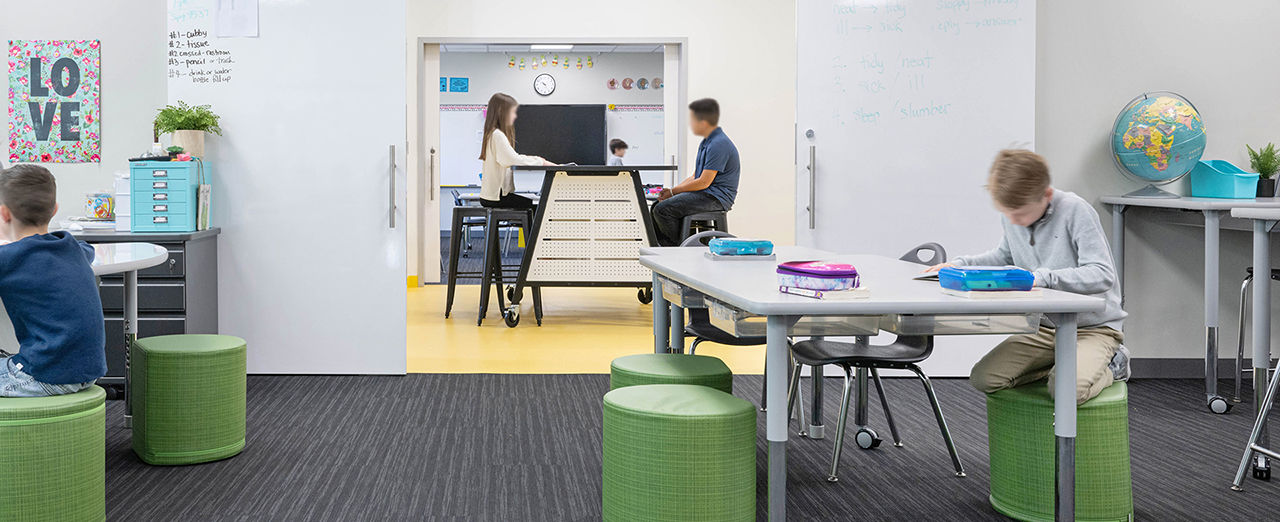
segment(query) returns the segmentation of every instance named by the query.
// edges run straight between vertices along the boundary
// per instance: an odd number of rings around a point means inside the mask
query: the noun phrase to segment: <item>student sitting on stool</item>
[[[706,212],[731,210],[738,188],[740,166],[738,150],[718,125],[720,111],[716,99],[704,98],[690,103],[690,128],[695,135],[703,137],[698,149],[693,177],[686,179],[674,187],[662,190],[652,212],[659,244],[663,246],[678,246],[682,239],[682,221],[685,216]]]
[[[1004,150],[998,154],[991,168],[987,186],[996,207],[1003,216],[1003,237],[997,248],[984,254],[957,257],[953,262],[933,266],[927,271],[935,271],[947,266],[997,266],[1012,265],[1034,272],[1034,286],[1105,298],[1106,306],[1102,312],[1078,314],[1076,400],[1079,405],[1096,396],[1116,380],[1128,380],[1128,354],[1123,345],[1122,323],[1127,314],[1122,308],[1111,252],[1094,207],[1075,194],[1051,188],[1048,165],[1040,155],[1024,150]],[[1055,326],[1043,321],[1037,333],[1011,336],[997,346],[977,363],[971,372],[970,383],[980,391],[990,393],[1027,384],[1048,377],[1050,394],[1054,390]]]
[[[104,320],[97,282],[91,268],[94,249],[65,231],[48,232],[48,225],[57,210],[55,179],[46,168],[23,163],[0,172],[0,238],[10,242],[0,247],[0,297],[11,320],[21,352],[13,355],[0,351],[0,397],[39,397],[76,393],[89,387],[106,372]]]
[[[515,194],[514,178],[510,167],[514,165],[533,165],[554,166],[555,164],[537,156],[519,155],[512,146],[514,138],[514,124],[517,114],[518,103],[510,96],[503,93],[496,93],[489,99],[484,126],[481,152],[479,158],[482,162],[482,172],[480,202],[482,206],[497,208],[530,209],[535,205],[529,198]]]
[[[624,166],[623,159],[628,149],[626,142],[620,139],[615,138],[609,141],[609,146],[611,154],[607,162],[607,166]]]

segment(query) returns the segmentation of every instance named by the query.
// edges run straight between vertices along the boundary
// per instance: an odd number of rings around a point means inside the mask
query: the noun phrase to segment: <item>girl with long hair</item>
[[[488,207],[511,208],[533,208],[533,202],[529,198],[516,194],[511,166],[516,165],[541,165],[550,166],[555,165],[538,156],[522,155],[516,152],[513,146],[514,138],[514,124],[517,114],[518,103],[509,95],[502,93],[496,93],[489,100],[485,119],[481,151],[479,158],[482,162],[481,205]]]

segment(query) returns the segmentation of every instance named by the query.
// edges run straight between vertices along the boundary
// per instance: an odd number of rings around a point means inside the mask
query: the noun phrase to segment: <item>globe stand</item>
[[[1164,190],[1154,185],[1147,185],[1146,187],[1131,192],[1124,195],[1124,197],[1148,199],[1175,199],[1181,196]]]

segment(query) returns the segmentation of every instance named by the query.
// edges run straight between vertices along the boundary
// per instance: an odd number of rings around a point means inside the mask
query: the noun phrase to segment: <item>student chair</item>
[[[681,232],[682,247],[685,240],[699,232],[712,230],[727,233],[729,229],[727,215],[727,211],[713,211],[687,215],[682,219]]]
[[[447,284],[445,318],[449,318],[456,291],[458,277],[478,277],[481,281],[481,294],[477,326],[481,326],[488,309],[490,284],[497,287],[499,310],[505,309],[502,284],[505,276],[514,276],[519,265],[504,265],[499,250],[499,236],[501,228],[528,228],[533,222],[532,210],[495,208],[476,206],[454,206],[450,252],[445,280]],[[484,254],[481,271],[459,271],[458,267],[464,240],[460,231],[467,219],[477,219],[484,228]],[[542,317],[541,294],[539,288],[532,287],[536,320],[540,326]]]
[[[1246,312],[1248,304],[1248,291],[1254,279],[1254,267],[1247,267],[1246,275],[1242,282],[1240,293],[1240,315],[1235,377],[1235,396],[1233,401],[1238,403],[1242,401],[1242,374],[1244,370],[1244,334],[1246,330],[1248,314]],[[1270,281],[1280,281],[1280,269],[1270,269]],[[1215,413],[1224,413],[1230,409],[1228,404],[1223,403],[1218,408],[1214,408]],[[1210,407],[1216,406],[1211,402]]]
[[[463,251],[471,251],[471,245],[470,241],[472,234],[472,228],[479,227],[482,231],[485,224],[483,218],[478,215],[472,215],[464,213],[464,218],[462,222],[455,225],[454,229],[451,230],[451,238],[452,244],[458,244],[454,235],[461,233],[464,239],[463,244]],[[453,198],[455,209],[461,207],[477,207],[478,205],[469,204],[461,199],[461,193],[456,189],[451,189],[451,193]]]
[[[106,392],[97,385],[80,392],[59,396],[32,398],[0,398],[0,491],[0,521],[105,521],[105,445]]]
[[[917,364],[931,356],[934,344],[932,336],[900,336],[888,345],[871,345],[864,340],[852,343],[812,339],[795,343],[792,348],[793,357],[798,364],[793,368],[789,403],[793,401],[803,364],[810,366],[816,376],[827,365],[838,365],[844,370],[844,385],[835,445],[828,481],[838,482],[838,464],[842,449],[852,391],[853,370],[868,371],[878,394],[895,447],[902,446],[879,374],[878,369],[897,369],[911,371],[922,381],[958,478],[966,476],[930,380]],[[924,265],[942,263],[946,260],[945,250],[937,243],[926,243],[911,250],[899,259]],[[881,442],[874,430],[865,426],[866,420],[863,416],[867,399],[865,390],[860,390],[857,424],[861,427],[855,437],[855,442],[863,449],[875,448]],[[932,255],[927,261],[920,256],[921,251],[932,251]]]

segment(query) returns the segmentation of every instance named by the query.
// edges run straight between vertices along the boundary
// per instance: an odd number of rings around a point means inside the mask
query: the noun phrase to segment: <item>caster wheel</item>
[[[513,306],[503,311],[502,316],[506,326],[513,328],[519,324],[520,316],[518,307]]]
[[[1260,463],[1255,461],[1252,471],[1252,475],[1254,479],[1265,481],[1270,481],[1270,468],[1269,461],[1264,460]]]
[[[1211,411],[1216,414],[1225,414],[1231,410],[1232,406],[1226,399],[1220,396],[1214,396],[1209,398],[1207,404],[1210,410]]]
[[[882,441],[873,429],[863,427],[855,434],[855,441],[859,448],[866,450],[878,447]]]
[[[653,294],[651,289],[642,288],[638,290],[637,297],[640,303],[645,304],[650,304],[653,299]]]

